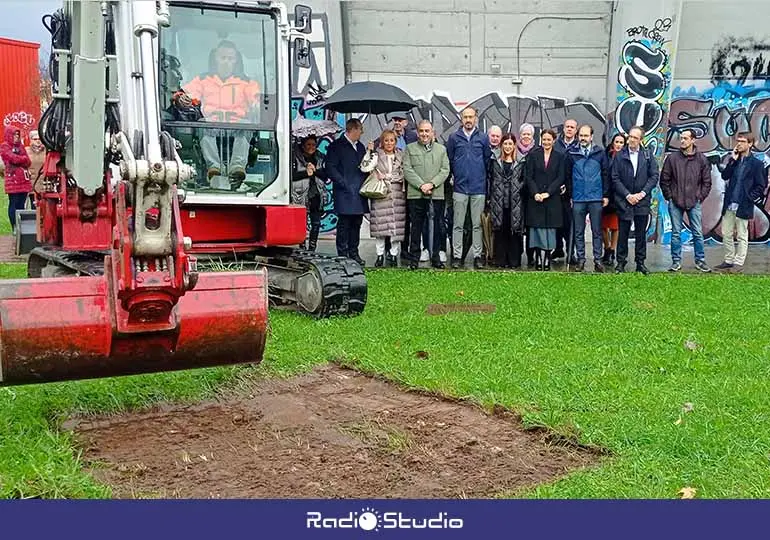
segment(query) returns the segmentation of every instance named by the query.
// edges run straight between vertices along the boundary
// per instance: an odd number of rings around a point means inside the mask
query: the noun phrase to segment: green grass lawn
[[[116,411],[163,400],[194,400],[247,380],[256,374],[289,375],[335,358],[407,384],[474,399],[485,404],[499,403],[519,411],[528,424],[544,425],[610,451],[604,465],[522,494],[526,497],[593,498],[674,498],[682,487],[695,487],[698,498],[770,497],[770,343],[768,339],[769,277],[676,275],[580,275],[379,271],[369,273],[370,295],[365,314],[355,319],[314,321],[289,313],[273,312],[265,361],[261,368],[223,368],[107,380],[0,389],[0,496],[89,497],[110,495],[82,472],[70,438],[56,427],[68,413]],[[494,314],[425,315],[428,303],[491,302],[498,307]],[[428,358],[417,357],[416,351],[428,352]]]

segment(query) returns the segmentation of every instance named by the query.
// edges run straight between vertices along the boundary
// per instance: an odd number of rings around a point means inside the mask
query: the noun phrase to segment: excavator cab
[[[162,115],[161,127],[180,143],[179,153],[182,160],[196,170],[197,176],[180,186],[191,199],[199,195],[229,195],[244,198],[254,198],[279,179],[281,152],[289,152],[288,148],[281,149],[278,140],[278,61],[276,49],[278,26],[274,11],[256,6],[203,7],[171,4],[170,9],[170,25],[159,32],[159,91]]]

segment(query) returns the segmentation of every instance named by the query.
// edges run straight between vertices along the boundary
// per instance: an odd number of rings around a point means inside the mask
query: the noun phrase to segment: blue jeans
[[[671,240],[671,248],[672,262],[680,264],[682,257],[681,232],[683,227],[683,218],[685,211],[689,219],[690,231],[692,232],[694,244],[694,258],[696,262],[700,261],[705,263],[705,256],[704,239],[702,229],[702,208],[700,202],[696,203],[695,207],[686,211],[675,204],[673,200],[668,203],[670,217],[672,225]]]
[[[601,225],[602,217],[602,201],[582,202],[574,201],[572,209],[576,255],[578,262],[586,262],[585,245],[585,238],[586,216],[589,215],[592,237],[592,248],[594,261],[600,260],[602,255],[602,246],[603,246]]]

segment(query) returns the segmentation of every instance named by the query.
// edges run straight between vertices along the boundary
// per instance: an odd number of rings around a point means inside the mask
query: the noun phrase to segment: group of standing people
[[[421,120],[415,132],[406,131],[406,119],[400,115],[391,118],[393,127],[365,146],[359,141],[364,129],[358,118],[347,121],[345,133],[328,147],[323,172],[317,165],[321,157],[306,138],[295,169],[295,181],[313,180],[310,191],[322,190],[325,178],[331,179],[337,223],[337,253],[364,264],[358,252],[363,215],[370,214],[370,235],[376,239],[377,258],[375,266],[396,266],[399,254],[412,270],[418,268],[422,248],[429,249],[431,266],[444,269],[443,254],[449,240],[452,268],[462,268],[468,250],[472,250],[474,268],[485,267],[482,219],[489,219],[493,233],[493,265],[503,268],[520,268],[526,252],[528,267],[548,271],[554,259],[568,256],[576,271],[585,271],[587,260],[585,237],[586,221],[591,226],[593,269],[602,273],[614,264],[615,272],[625,272],[629,261],[629,239],[634,230],[634,261],[636,271],[646,275],[646,233],[650,219],[653,189],[660,184],[672,220],[671,272],[681,270],[681,232],[686,214],[695,243],[695,268],[706,273],[712,270],[706,265],[700,207],[711,190],[711,167],[706,157],[696,149],[692,130],[680,131],[681,150],[668,155],[660,171],[654,155],[641,144],[645,134],[641,126],[613,136],[606,148],[593,143],[593,127],[566,119],[561,137],[552,129],[542,130],[538,144],[532,124],[521,125],[517,136],[493,126],[485,133],[479,131],[476,111],[470,106],[461,112],[461,126],[442,144],[437,141],[430,121]],[[752,133],[737,134],[737,146],[721,176],[728,182],[722,220],[726,260],[716,269],[739,272],[744,264],[748,242],[748,224],[755,202],[763,196],[767,181],[762,163],[749,153],[754,140]],[[363,183],[372,173],[387,186],[384,197],[368,199],[359,192]],[[310,246],[315,249],[318,233],[311,225]],[[319,223],[312,210],[321,207],[314,203],[311,207],[311,224]],[[428,236],[428,220],[432,218],[433,236]],[[737,253],[731,239],[737,231]]]
[[[21,130],[13,126],[6,126],[4,132],[4,137],[0,147],[0,157],[2,164],[4,190],[8,197],[8,214],[9,222],[14,233],[16,229],[16,211],[25,209],[28,201],[34,209],[33,182],[44,163],[46,152],[45,147],[41,142],[37,131],[30,131],[30,146],[24,147]]]

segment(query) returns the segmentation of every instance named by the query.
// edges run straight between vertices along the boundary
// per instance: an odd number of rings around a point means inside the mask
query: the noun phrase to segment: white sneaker
[[[429,251],[427,249],[423,249],[420,258],[420,262],[425,262],[429,261],[430,257]]]
[[[447,259],[446,252],[440,250],[439,255],[440,262],[445,263],[446,263]]]

